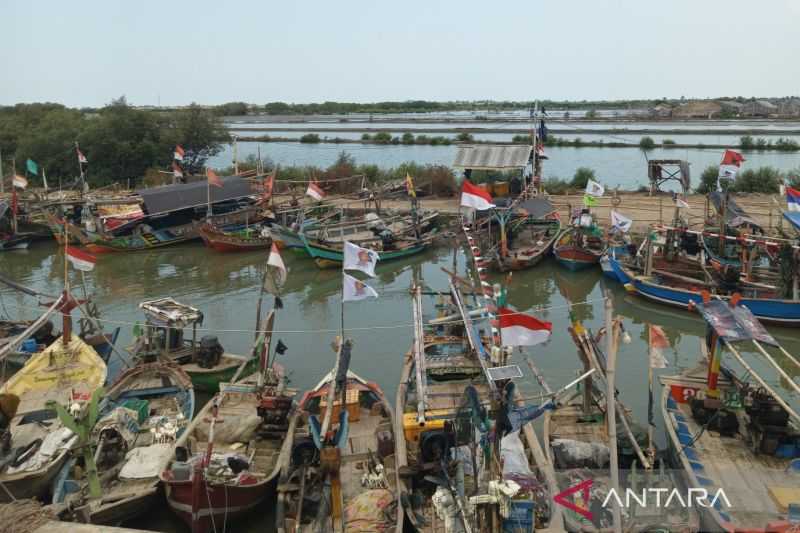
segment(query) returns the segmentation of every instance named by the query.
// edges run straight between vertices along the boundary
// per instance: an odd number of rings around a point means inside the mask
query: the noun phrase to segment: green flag
[[[595,197],[588,195],[584,195],[583,200],[584,205],[587,207],[592,207],[597,205],[597,202]]]
[[[28,158],[26,164],[27,170],[28,172],[34,175],[38,175],[38,166],[33,160],[29,159]]]

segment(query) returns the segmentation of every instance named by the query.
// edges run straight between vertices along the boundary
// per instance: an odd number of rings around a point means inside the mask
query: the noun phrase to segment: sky
[[[800,0],[669,0],[530,0],[522,1],[424,0],[264,1],[149,0],[123,1],[4,0],[0,5],[0,66],[0,105],[50,100],[72,106],[100,106],[123,94],[134,105],[218,104],[235,100],[261,104],[277,100],[298,103],[330,101],[367,102],[394,100],[462,100],[605,99],[800,95]]]

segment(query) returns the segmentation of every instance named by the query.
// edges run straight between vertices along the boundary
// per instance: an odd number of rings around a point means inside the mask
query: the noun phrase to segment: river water
[[[667,374],[696,362],[704,326],[700,319],[684,311],[646,304],[627,295],[622,288],[602,278],[599,269],[578,273],[566,272],[549,259],[535,269],[514,274],[509,285],[509,305],[554,323],[549,343],[526,349],[554,388],[574,378],[581,365],[568,332],[571,315],[595,331],[603,324],[603,289],[610,291],[615,312],[621,315],[633,342],[621,346],[618,358],[618,386],[621,400],[631,406],[639,423],[647,423],[647,322],[663,326],[671,345],[664,353],[670,367],[656,373]],[[159,251],[100,255],[95,271],[85,275],[85,285],[95,301],[108,328],[121,327],[119,346],[129,346],[134,324],[143,319],[136,305],[143,300],[166,296],[199,308],[205,315],[205,334],[216,334],[228,352],[248,353],[252,342],[256,302],[265,255],[261,252],[236,255],[211,253],[199,243],[190,243]],[[410,348],[412,313],[408,290],[415,277],[434,289],[447,290],[447,277],[442,267],[465,273],[465,257],[459,249],[438,248],[403,262],[380,265],[371,284],[380,295],[379,299],[344,304],[346,335],[355,341],[351,368],[365,378],[379,383],[393,405],[404,353]],[[341,272],[319,270],[311,260],[289,250],[283,254],[289,273],[283,296],[284,308],[277,316],[276,335],[290,348],[279,360],[289,370],[293,386],[303,390],[314,386],[334,364],[334,353],[330,346],[341,322]],[[10,278],[45,293],[56,294],[63,286],[63,252],[50,243],[35,243],[29,250],[0,253],[0,271]],[[43,310],[34,299],[4,288],[0,290],[0,315],[16,318],[33,318]],[[187,531],[164,504],[130,525],[163,531]],[[253,516],[235,531],[271,531],[271,505],[264,505],[265,515]],[[780,328],[772,330],[791,353],[800,353],[800,336],[793,330]],[[514,355],[526,376],[521,386],[527,395],[539,393],[522,358]],[[775,374],[759,356],[748,353],[749,362],[770,377]],[[82,296],[84,281],[78,272],[69,271],[74,294]],[[112,355],[110,373],[115,375],[123,364]],[[661,420],[656,409],[659,442],[663,442]],[[771,379],[788,398],[787,385]],[[786,366],[787,373],[798,375],[798,369]],[[425,312],[433,312],[429,301]]]

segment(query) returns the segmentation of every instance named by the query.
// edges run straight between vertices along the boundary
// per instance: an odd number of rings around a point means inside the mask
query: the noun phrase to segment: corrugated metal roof
[[[147,214],[152,215],[193,207],[204,205],[208,202],[208,192],[206,180],[183,184],[168,185],[136,191],[142,200]],[[213,203],[245,197],[254,194],[248,181],[238,177],[221,178],[223,187],[210,187],[211,201]]]
[[[533,148],[531,145],[495,145],[481,144],[479,145],[462,145],[458,148],[453,166],[457,168],[468,169],[501,170],[517,169],[524,168],[529,162]]]

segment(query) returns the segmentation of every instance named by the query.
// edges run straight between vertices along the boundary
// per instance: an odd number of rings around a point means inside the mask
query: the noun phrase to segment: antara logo
[[[644,488],[637,492],[631,489],[625,489],[623,498],[613,487],[606,495],[602,503],[602,508],[609,508],[610,504],[615,501],[622,508],[643,507],[667,508],[674,504],[684,508],[700,507],[711,508],[716,507],[718,503],[730,509],[731,505],[722,487],[712,495],[705,488],[688,488],[685,493],[680,491],[676,488]],[[560,505],[578,514],[591,521],[594,514],[586,507],[576,504],[573,495],[580,492],[580,499],[584,506],[588,506],[590,501],[591,488],[593,484],[593,479],[588,479],[555,495],[553,500]]]

